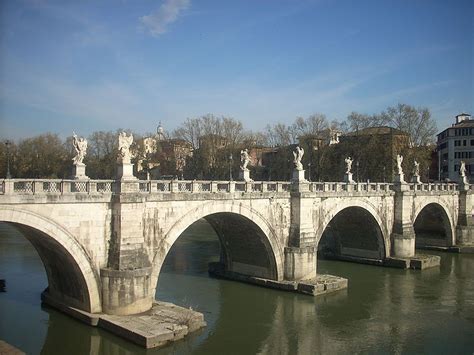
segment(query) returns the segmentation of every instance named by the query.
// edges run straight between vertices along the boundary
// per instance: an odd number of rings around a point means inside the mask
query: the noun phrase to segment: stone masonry
[[[348,216],[357,208],[357,216],[370,216],[363,223],[372,223],[379,239],[380,251],[371,253],[385,257],[409,258],[415,256],[415,240],[417,236],[414,226],[417,218],[443,215],[443,244],[447,246],[474,244],[472,216],[473,195],[468,185],[441,184],[383,183],[311,183],[305,180],[286,182],[226,181],[147,181],[126,179],[116,180],[15,180],[0,180],[0,222],[10,223],[24,231],[42,259],[48,276],[50,296],[63,303],[91,313],[105,313],[115,315],[135,314],[149,310],[152,306],[161,268],[168,252],[185,229],[201,218],[206,219],[216,231],[222,246],[221,264],[228,272],[277,281],[296,281],[316,278],[318,244],[326,231],[340,232],[344,226],[334,226],[335,217],[343,211]],[[352,246],[343,246],[342,250],[349,250],[356,256],[362,253]]]

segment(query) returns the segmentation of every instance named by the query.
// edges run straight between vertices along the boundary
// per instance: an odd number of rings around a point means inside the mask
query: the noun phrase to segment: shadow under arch
[[[454,230],[452,222],[445,206],[437,202],[431,202],[421,207],[416,211],[413,225],[415,233],[415,239],[416,247],[433,246],[450,246],[454,245]]]
[[[387,257],[388,250],[385,237],[380,223],[373,213],[362,207],[358,206],[348,206],[336,212],[326,225],[318,242],[318,255],[323,257],[354,261],[371,261],[369,260],[381,261]]]
[[[160,247],[154,258],[151,285],[156,289],[160,272],[165,259],[174,243],[183,233],[186,229],[200,219],[204,219],[212,226],[220,241],[221,249],[221,263],[225,265],[225,270],[241,274],[279,280],[283,278],[283,250],[272,228],[258,212],[250,208],[237,203],[224,201],[206,203],[187,213],[172,226],[165,235]]]
[[[26,239],[34,246],[44,265],[48,280],[48,293],[56,301],[92,313],[98,313],[102,311],[98,277],[94,270],[91,261],[82,247],[69,232],[55,223],[35,213],[11,208],[0,209],[0,222],[6,223],[14,227],[23,234]]]

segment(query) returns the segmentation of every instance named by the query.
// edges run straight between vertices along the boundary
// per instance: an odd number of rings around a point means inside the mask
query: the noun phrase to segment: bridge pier
[[[112,204],[112,234],[109,243],[109,251],[107,267],[100,270],[102,289],[102,308],[105,313],[115,315],[129,315],[144,312],[152,308],[155,290],[151,283],[151,277],[152,269],[149,256],[146,250],[143,233],[137,233],[143,230],[143,202],[139,192],[138,180],[120,181],[117,187],[121,193],[114,196]]]
[[[472,216],[473,200],[472,202],[474,196],[471,190],[469,185],[461,183],[459,186],[459,207],[458,222],[456,228],[456,245],[461,247],[464,246],[474,246],[474,224]]]
[[[315,247],[316,242],[316,238],[312,215],[313,205],[313,198],[309,193],[309,183],[305,180],[295,180],[292,182],[291,203],[291,216],[289,242],[289,246],[285,248],[284,253],[284,276],[285,280],[292,281],[315,278],[317,270],[317,251]]]
[[[307,279],[311,279],[316,277],[317,265],[317,253],[315,247],[308,246],[306,247],[286,247],[284,252],[285,256],[285,261],[284,276],[285,280],[292,281],[297,281]]]
[[[391,240],[392,238],[392,256],[400,258],[410,258],[415,256],[415,233],[411,219],[414,193],[409,190],[408,184],[402,182],[398,182],[394,184],[395,197],[394,195],[394,219]]]

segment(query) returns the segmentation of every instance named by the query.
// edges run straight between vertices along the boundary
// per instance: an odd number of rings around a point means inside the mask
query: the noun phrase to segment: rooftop
[[[369,135],[404,135],[404,136],[408,135],[408,133],[392,127],[386,126],[380,126],[376,127],[371,127],[367,128],[357,131],[347,133],[343,136],[348,136]]]

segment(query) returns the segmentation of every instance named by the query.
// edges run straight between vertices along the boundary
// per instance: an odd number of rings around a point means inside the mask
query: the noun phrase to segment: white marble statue
[[[118,141],[118,150],[119,148],[118,161],[121,163],[126,164],[130,164],[131,156],[130,147],[133,142],[133,136],[131,133],[128,137],[126,132],[122,132],[119,134]]]
[[[347,157],[345,160],[346,166],[346,174],[349,174],[351,171],[352,163],[353,161],[351,157]]]
[[[466,173],[467,171],[465,166],[465,162],[461,160],[460,165],[461,163],[459,171],[461,177],[466,177]]]
[[[399,154],[397,156],[397,161],[398,175],[403,175],[402,164],[403,160],[403,156]]]
[[[294,162],[296,170],[300,170],[299,171],[303,170],[303,166],[301,162],[302,158],[304,154],[304,149],[298,146],[296,147],[296,151],[293,152],[294,158]]]
[[[250,170],[247,167],[247,166],[250,161],[250,157],[248,151],[248,149],[243,149],[245,150],[241,150],[240,155],[241,153],[241,161],[242,165],[240,167],[242,171],[246,171]]]
[[[416,176],[420,176],[420,172],[419,167],[420,164],[415,160],[414,161],[414,166],[413,175]]]
[[[74,165],[82,165],[84,157],[85,157],[88,143],[86,139],[82,137],[78,137],[73,131],[73,145],[76,152],[76,156],[72,159]]]

